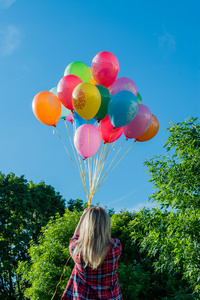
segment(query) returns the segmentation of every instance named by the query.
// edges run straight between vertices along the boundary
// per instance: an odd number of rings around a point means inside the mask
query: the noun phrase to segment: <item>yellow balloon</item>
[[[73,90],[72,97],[72,103],[75,110],[78,114],[78,115],[84,119],[88,120],[92,118],[96,115],[99,110],[101,103],[101,96],[99,91],[97,87],[90,83],[85,82],[80,84]]]

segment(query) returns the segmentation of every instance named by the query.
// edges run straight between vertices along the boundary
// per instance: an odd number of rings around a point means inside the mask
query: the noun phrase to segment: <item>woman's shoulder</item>
[[[107,254],[107,259],[109,260],[114,258],[116,260],[120,257],[122,250],[122,246],[120,240],[116,238],[111,238],[111,241],[108,253]]]
[[[115,238],[111,238],[111,244],[113,248],[121,247],[121,243],[119,239]]]

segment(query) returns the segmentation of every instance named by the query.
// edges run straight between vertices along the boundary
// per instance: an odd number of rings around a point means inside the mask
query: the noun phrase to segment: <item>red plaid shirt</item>
[[[122,251],[122,247],[120,241],[117,239],[112,239],[113,244],[110,245],[108,252],[103,263],[96,269],[92,269],[89,267],[84,268],[84,264],[83,260],[75,259],[75,265],[66,288],[64,293],[61,299],[64,300],[66,299],[91,300],[99,299],[104,300],[123,300],[121,292],[118,281],[117,272],[117,264]],[[75,247],[76,246],[72,244],[78,239],[79,235],[74,235],[71,240],[69,246],[69,251],[73,259],[73,252]]]

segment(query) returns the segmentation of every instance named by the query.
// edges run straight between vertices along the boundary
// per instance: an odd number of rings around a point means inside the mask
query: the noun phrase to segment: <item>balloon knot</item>
[[[113,127],[113,130],[117,129],[115,128],[117,127]]]
[[[108,142],[104,141],[103,144],[106,144]]]
[[[86,160],[86,156],[85,158],[84,156],[83,161]]]
[[[126,138],[126,141],[128,141],[128,138]]]
[[[54,127],[56,127],[55,123],[53,126]]]

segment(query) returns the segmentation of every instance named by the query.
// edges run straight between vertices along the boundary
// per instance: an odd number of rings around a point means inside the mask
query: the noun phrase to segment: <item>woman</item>
[[[122,296],[118,281],[117,272],[117,265],[122,249],[120,240],[111,238],[111,231],[110,218],[104,208],[100,207],[91,207],[85,210],[70,242],[69,249],[71,255],[75,263],[75,265],[68,283],[61,300],[69,299],[88,300],[100,299],[119,300],[123,299]]]

